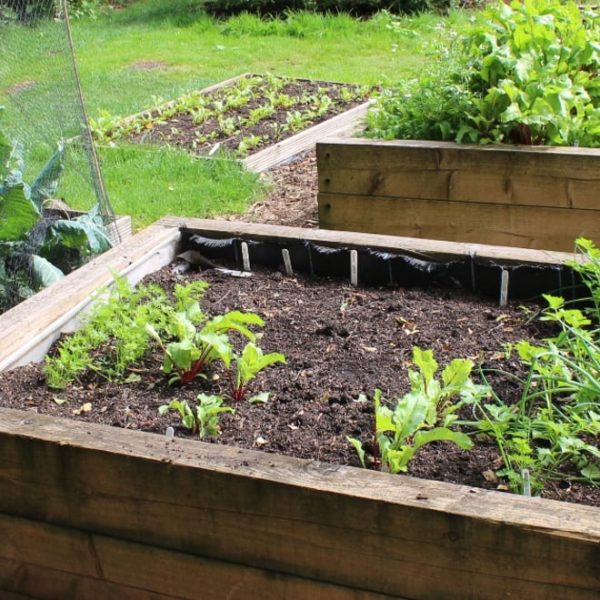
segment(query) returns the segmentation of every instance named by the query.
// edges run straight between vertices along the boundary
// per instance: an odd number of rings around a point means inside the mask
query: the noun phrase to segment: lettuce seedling
[[[209,436],[217,436],[220,434],[219,423],[219,417],[221,413],[228,412],[232,413],[235,412],[231,407],[222,406],[223,400],[222,396],[200,394],[197,396],[198,404],[195,414],[186,401],[173,400],[167,405],[161,405],[158,413],[162,415],[170,411],[178,411],[184,428],[191,430],[201,438]]]
[[[409,377],[411,391],[396,401],[394,411],[383,404],[381,390],[377,389],[374,394],[375,426],[375,451],[380,453],[375,458],[375,464],[393,473],[405,472],[410,462],[420,448],[429,443],[436,441],[450,441],[464,449],[470,449],[473,443],[466,434],[450,429],[457,419],[456,412],[461,405],[472,402],[489,392],[487,387],[474,384],[470,378],[473,365],[472,361],[465,359],[455,359],[443,370],[441,382],[434,377],[439,367],[431,350],[423,351],[415,346],[413,350],[413,363],[418,367],[419,371],[409,370]],[[353,445],[357,452],[362,465],[365,466],[365,453],[359,439],[348,437],[348,441]],[[459,401],[453,401],[458,395]]]
[[[276,352],[264,355],[262,349],[250,341],[245,347],[241,355],[235,355],[236,370],[235,379],[232,383],[232,389],[231,393],[233,401],[240,401],[243,399],[247,385],[260,371],[273,364],[286,362],[284,355]],[[257,401],[263,401],[261,396],[257,396]]]

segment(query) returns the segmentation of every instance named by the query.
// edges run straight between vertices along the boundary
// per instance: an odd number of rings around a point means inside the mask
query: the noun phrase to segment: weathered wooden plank
[[[574,247],[575,239],[581,235],[600,243],[600,217],[590,216],[588,210],[502,205],[475,203],[326,194],[320,193],[318,197],[320,225],[325,228],[381,233],[469,243],[488,243],[498,245],[514,245],[522,248],[556,250],[566,252]]]
[[[357,138],[329,138],[318,143],[317,154],[320,164],[327,162],[332,168],[342,167],[361,170],[407,170],[416,169],[428,171],[446,170],[450,171],[463,170],[478,174],[490,172],[514,176],[563,177],[598,182],[600,178],[598,167],[600,160],[600,149],[586,148],[500,145],[460,145],[449,142],[413,141],[386,141]]]
[[[572,208],[600,210],[600,175],[596,181],[556,177],[529,175],[516,175],[497,173],[476,173],[464,170],[423,170],[413,167],[409,169],[361,169],[342,166],[332,166],[326,161],[321,161],[318,166],[319,180],[319,189],[321,193],[438,200]],[[598,169],[600,174],[600,160]]]
[[[476,598],[480,600],[506,598],[593,600],[600,594],[600,511],[596,508],[507,495],[459,486],[384,474],[185,440],[168,441],[163,437],[2,409],[0,415],[0,512],[44,520],[126,540],[364,590],[422,600]]]
[[[25,356],[27,351],[49,341],[46,345],[46,350],[58,333],[55,326],[58,321],[61,327],[65,326],[91,301],[91,297],[98,289],[112,281],[114,273],[129,273],[130,279],[136,281],[146,273],[137,274],[140,261],[149,267],[155,262],[154,268],[167,263],[172,259],[179,236],[178,230],[160,225],[154,225],[144,230],[70,274],[62,280],[43,290],[0,316],[0,330],[2,334],[0,341],[0,371],[20,363],[21,356]]]
[[[561,265],[575,256],[572,252],[561,252],[485,244],[476,244],[392,235],[375,234],[356,231],[341,231],[322,229],[312,229],[244,222],[172,217],[165,217],[159,222],[168,227],[179,227],[196,232],[201,235],[220,237],[242,237],[281,242],[302,240],[325,245],[372,248],[411,255],[424,258],[446,260],[475,256],[483,260],[489,259],[501,264],[532,264]]]
[[[267,600],[315,598],[319,600],[384,600],[392,597],[332,585],[273,572],[126,541],[33,520],[0,514],[0,588],[31,594],[39,598],[97,599],[101,597],[137,600],[157,599],[220,600],[227,598],[259,598]]]
[[[184,600],[172,595],[157,594],[150,590],[142,590],[110,583],[98,579],[81,576],[59,569],[51,569],[22,561],[7,560],[0,557],[0,599],[7,600],[53,600],[61,599],[78,600],[92,599],[97,600]],[[12,592],[15,590],[24,591],[27,595]],[[53,551],[48,549],[49,554]]]
[[[248,170],[259,173],[274,167],[311,148],[320,140],[331,135],[346,134],[359,124],[361,119],[365,116],[368,109],[372,102],[368,101],[334,117],[300,132],[295,135],[254,154],[244,159],[242,163]]]
[[[0,590],[2,593],[2,600],[38,600],[28,595],[27,596],[19,593],[16,593],[4,590]],[[1,565],[0,568],[1,570]]]

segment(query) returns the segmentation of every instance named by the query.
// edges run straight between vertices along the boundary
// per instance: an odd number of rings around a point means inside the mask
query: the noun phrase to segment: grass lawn
[[[247,71],[366,84],[391,84],[426,68],[433,44],[449,43],[453,31],[464,29],[472,18],[469,13],[456,11],[446,17],[430,14],[394,19],[384,14],[364,22],[342,15],[325,17],[306,13],[291,14],[286,20],[265,22],[246,15],[219,22],[207,16],[197,0],[145,0],[99,15],[97,19],[83,18],[72,22],[78,65],[89,116],[94,117],[104,110],[113,115],[126,115],[154,105],[160,99],[169,99]],[[194,159],[176,150],[126,147],[100,149],[104,177],[115,213],[132,214],[135,227],[141,227],[164,214],[196,216],[239,212],[260,195],[264,186],[234,165],[226,166]],[[7,106],[4,122],[27,119],[16,127],[45,132],[45,141],[54,143],[52,115],[69,113],[77,102],[73,91],[64,94],[70,74],[66,72],[64,59],[54,61],[24,50],[23,29],[9,26],[2,33],[0,49],[11,58],[9,68],[0,71],[0,103]],[[60,191],[70,204],[77,205],[78,188],[85,177],[66,174]],[[59,34],[53,24],[44,24],[26,33],[39,41]],[[13,92],[22,82],[33,82],[28,88]],[[11,115],[11,105],[16,103],[21,110]],[[37,156],[44,152],[33,152],[34,164]]]

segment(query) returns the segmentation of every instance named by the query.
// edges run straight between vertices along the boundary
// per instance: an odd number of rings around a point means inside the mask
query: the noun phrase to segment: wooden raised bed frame
[[[600,243],[600,149],[517,146],[488,146],[462,145],[446,142],[406,141],[382,141],[357,138],[345,139],[330,138],[317,145],[319,184],[318,202],[320,226],[325,228],[391,234],[471,243],[483,243],[549,250],[572,251],[576,237],[584,236]]]
[[[32,412],[0,409],[0,587],[8,598],[31,598],[220,599],[227,598],[362,600],[401,598],[413,600],[496,599],[505,598],[593,600],[600,594],[600,509],[496,492],[280,456],[39,415]],[[1,317],[0,363],[4,369],[44,353],[47,346],[90,300],[90,294],[112,278],[110,271],[124,272],[133,281],[169,262],[178,251],[180,228],[205,236],[271,240],[284,244],[303,239],[321,245],[375,248],[421,256],[460,257],[470,250],[468,245],[361,234],[318,231],[240,223],[168,218],[148,228]],[[499,261],[561,264],[564,254],[477,246],[478,255]]]

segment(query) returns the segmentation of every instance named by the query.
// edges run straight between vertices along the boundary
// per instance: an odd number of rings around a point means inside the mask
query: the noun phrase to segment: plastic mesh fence
[[[63,158],[64,170],[55,196],[68,205],[81,210],[88,210],[97,204],[106,225],[115,220],[104,186],[91,138],[81,94],[77,69],[73,54],[66,0],[0,0],[0,105],[5,107],[0,123],[0,129],[23,148],[26,182],[35,176],[56,150],[59,143],[64,142],[65,150]]]
[[[115,220],[104,186],[86,115],[74,54],[66,0],[0,0],[0,105],[3,109],[0,116],[0,311],[5,310],[61,277],[83,262],[119,241]]]

